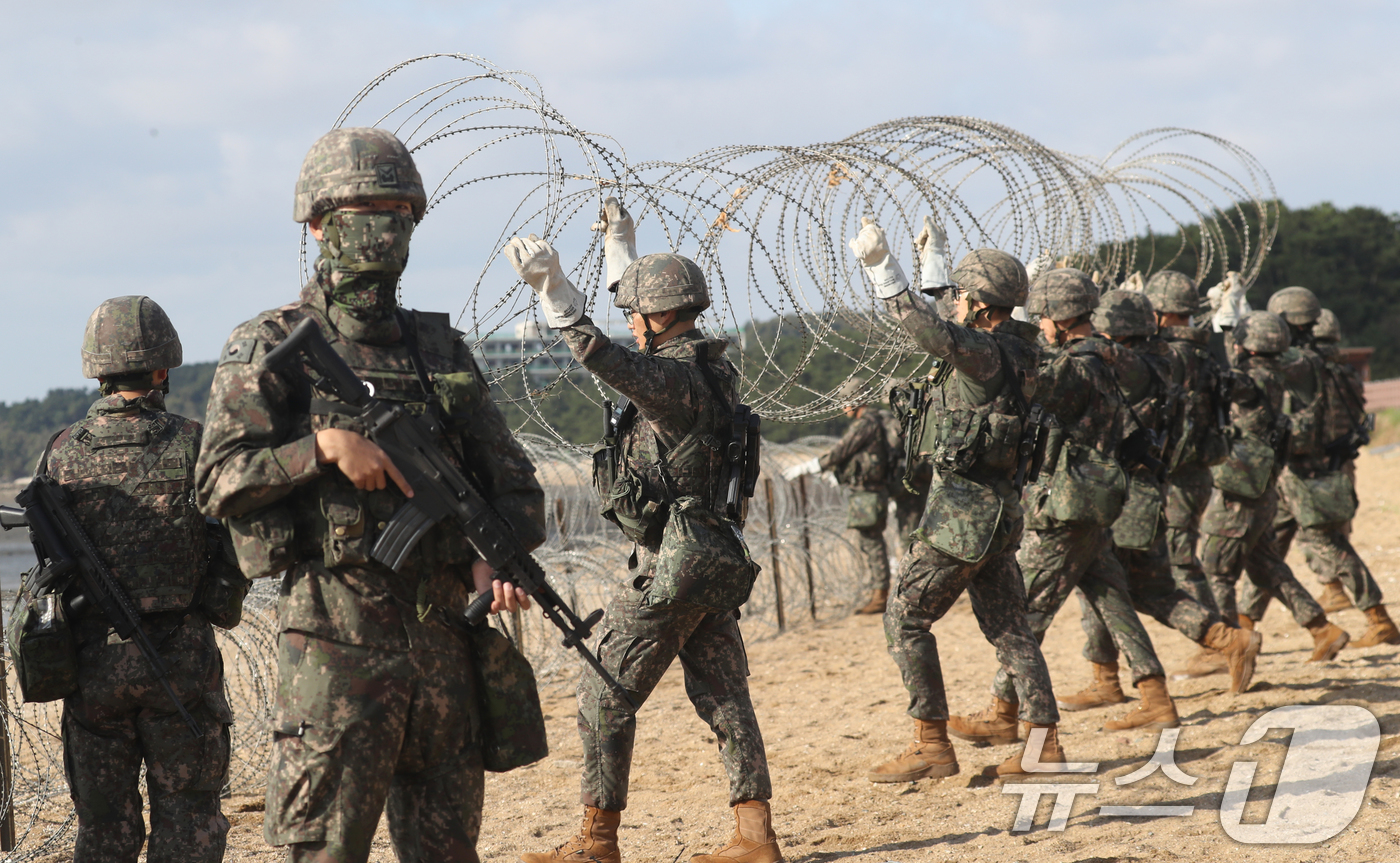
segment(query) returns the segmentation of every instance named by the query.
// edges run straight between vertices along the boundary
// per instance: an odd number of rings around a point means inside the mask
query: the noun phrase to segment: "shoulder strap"
[[[410,327],[401,309],[396,309],[395,314],[400,325],[403,340],[407,349],[412,367],[430,405],[435,403],[432,399],[434,389],[426,371],[426,367],[420,352],[416,329],[417,321],[415,315],[414,326]]]
[[[52,434],[47,443],[44,449],[35,471],[35,476],[49,476],[49,471],[47,462],[57,438],[68,429],[60,429]]]
[[[1000,354],[1004,379],[1022,417],[1028,416],[1030,412],[1030,406],[1021,387],[1020,377],[1021,373],[1019,369],[1015,367],[1000,340],[992,336],[994,342]]]

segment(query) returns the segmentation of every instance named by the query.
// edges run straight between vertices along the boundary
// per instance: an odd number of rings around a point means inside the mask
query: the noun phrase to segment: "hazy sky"
[[[35,3],[0,0],[0,109],[6,189],[0,200],[0,255],[10,268],[0,295],[9,373],[0,377],[0,402],[39,396],[52,387],[82,385],[78,355],[83,323],[104,297],[145,292],[165,306],[182,335],[187,361],[214,359],[233,324],[296,296],[299,228],[290,218],[292,190],[304,152],[366,81],[397,61],[432,52],[470,52],[537,76],[551,102],[578,126],[616,136],[634,158],[681,158],[707,146],[731,143],[806,143],[839,138],[877,122],[909,115],[970,115],[1009,125],[1061,150],[1100,155],[1134,132],[1158,126],[1186,126],[1221,135],[1251,150],[1267,168],[1281,197],[1293,207],[1325,201],[1400,210],[1400,181],[1389,156],[1400,133],[1399,6],[1380,2],[1080,2],[1072,5],[1000,0],[969,4],[914,2],[564,2],[188,3]],[[457,312],[464,302],[449,279],[423,279],[404,298],[415,307]],[[450,251],[416,246],[409,273],[451,267]]]

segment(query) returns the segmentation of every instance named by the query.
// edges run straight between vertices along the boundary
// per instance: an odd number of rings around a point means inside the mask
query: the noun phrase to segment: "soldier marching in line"
[[[1349,540],[1347,527],[1356,507],[1354,485],[1345,465],[1354,456],[1365,422],[1364,391],[1319,350],[1314,331],[1323,311],[1315,295],[1305,287],[1287,287],[1273,294],[1267,308],[1287,322],[1291,345],[1279,360],[1287,385],[1286,403],[1292,424],[1287,463],[1279,480],[1279,507],[1272,526],[1280,557],[1286,554],[1295,537],[1325,590],[1318,603],[1328,612],[1354,605],[1366,615],[1369,628],[1350,646],[1363,647],[1400,643],[1400,632],[1385,609],[1381,589]],[[1239,613],[1253,621],[1261,620],[1271,597],[1246,582],[1239,598]]]
[[[395,136],[379,128],[332,130],[311,146],[296,187],[294,219],[307,225],[320,249],[313,276],[296,301],[241,324],[231,334],[216,369],[198,467],[199,502],[205,514],[230,521],[243,572],[254,576],[281,573],[277,689],[264,833],[268,843],[287,847],[289,861],[365,861],[385,806],[392,845],[401,860],[474,861],[485,786],[473,667],[479,660],[450,616],[462,618],[471,591],[494,594],[493,612],[527,605],[523,593],[497,579],[449,518],[430,528],[397,571],[371,558],[371,549],[412,489],[351,407],[317,388],[300,368],[274,372],[261,361],[303,320],[315,320],[334,349],[381,400],[437,419],[439,452],[461,472],[472,477],[527,549],[544,542],[543,493],[527,455],[510,433],[461,335],[445,315],[402,309],[396,295],[414,227],[424,214],[427,199],[411,154]]]
[[[1023,523],[1016,483],[1019,450],[1037,388],[1035,328],[1011,318],[1012,309],[1026,301],[1027,277],[1021,262],[1002,252],[986,248],[969,253],[950,275],[945,234],[928,216],[919,238],[922,292],[934,294],[937,310],[912,292],[879,227],[867,218],[851,246],[887,310],[920,346],[939,361],[937,378],[930,384],[917,452],[930,458],[935,470],[926,509],[902,564],[884,619],[887,642],[910,696],[909,714],[914,718],[914,739],[901,755],[868,771],[872,782],[899,782],[957,774],[959,765],[949,736],[949,713],[933,626],[966,589],[983,635],[994,645],[1012,696],[1012,727],[1018,715],[1044,736],[1040,750],[1018,751],[993,769],[998,776],[1037,770],[1052,771],[1066,760],[1057,735],[1058,714],[1044,657],[1027,619],[1024,590],[1014,559]]]
[[[210,622],[226,627],[237,625],[248,583],[216,553],[220,537],[194,507],[195,463],[202,436],[201,423],[164,411],[169,369],[182,365],[182,345],[165,311],[147,296],[127,296],[104,301],[89,318],[82,348],[83,375],[101,382],[101,395],[84,418],[52,438],[37,468],[67,489],[75,517],[139,613],[141,626],[168,668],[171,690],[202,733],[195,736],[156,679],[152,666],[131,639],[123,639],[94,601],[76,613],[71,625],[77,648],[77,687],[64,701],[62,724],[65,773],[78,819],[74,858],[79,863],[136,863],[145,837],[138,777],[145,762],[151,829],[146,858],[153,863],[222,860],[229,826],[218,801],[227,777],[232,716],[223,692],[223,664]]]
[[[1166,526],[1164,477],[1173,463],[1180,464],[1192,429],[1187,419],[1191,404],[1182,404],[1185,395],[1172,382],[1172,350],[1165,341],[1156,338],[1157,320],[1150,298],[1142,292],[1113,289],[1102,296],[1092,315],[1093,328],[1122,347],[1101,353],[1127,402],[1129,425],[1137,427],[1127,437],[1132,449],[1149,457],[1123,459],[1130,483],[1125,509],[1109,530],[1117,556],[1125,572],[1130,596],[1135,607],[1223,658],[1232,676],[1229,692],[1236,693],[1248,690],[1263,637],[1226,624],[1212,599],[1203,605],[1182,589],[1173,575]],[[1059,699],[1061,710],[1081,710],[1125,701],[1118,678],[1118,650],[1107,627],[1081,589],[1077,587],[1082,609],[1081,624],[1087,636],[1084,654],[1093,666],[1094,681],[1086,690]]]
[[[694,319],[711,304],[703,275],[696,263],[675,253],[637,256],[632,218],[616,199],[608,198],[602,220],[608,284],[617,307],[628,312],[637,352],[615,344],[585,313],[585,299],[563,273],[556,250],[534,236],[513,239],[506,248],[507,260],[538,295],[548,326],[560,330],[574,357],[591,373],[626,397],[614,418],[616,443],[595,457],[595,485],[603,499],[604,514],[636,544],[629,565],[631,579],[612,600],[600,625],[599,660],[630,694],[634,704],[626,703],[587,668],[580,680],[578,725],[584,751],[581,797],[585,813],[579,834],[550,852],[523,854],[524,863],[619,863],[617,832],[627,800],[637,712],[677,657],[683,664],[687,695],[716,738],[728,778],[736,828],[728,845],[714,853],[692,856],[697,863],[776,863],[783,858],[771,822],[771,786],[763,741],[748,690],[748,667],[737,618],[758,573],[742,540],[741,523],[726,513],[721,440],[727,439],[737,405],[737,372],[724,356],[729,342],[704,336]]]
[[[841,486],[849,491],[847,527],[858,531],[860,551],[865,560],[869,581],[869,600],[855,614],[883,614],[887,604],[890,576],[890,556],[885,540],[893,450],[889,444],[885,414],[859,398],[862,388],[860,381],[848,378],[834,393],[838,402],[848,402],[843,412],[854,420],[833,448],[820,456],[791,467],[783,472],[783,477],[789,480],[826,471],[834,471]]]

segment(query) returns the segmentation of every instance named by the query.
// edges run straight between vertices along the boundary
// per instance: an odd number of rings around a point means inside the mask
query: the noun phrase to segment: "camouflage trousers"
[[[968,593],[974,615],[985,638],[994,646],[1007,686],[1006,700],[1019,703],[1020,719],[1039,724],[1058,723],[1059,716],[1047,667],[1037,639],[1027,620],[1024,588],[1013,548],[1008,548],[973,565],[947,556],[918,540],[911,545],[901,565],[898,581],[883,618],[888,649],[899,669],[910,698],[909,716],[926,721],[948,720],[949,712],[938,650],[932,626],[944,616],[965,589]]]
[[[1172,575],[1178,586],[1202,606],[1219,612],[1214,596],[1197,554],[1201,520],[1210,500],[1213,485],[1208,468],[1194,466],[1174,472],[1167,481],[1165,507],[1167,548]]]
[[[1202,643],[1209,627],[1223,621],[1212,600],[1209,607],[1202,605],[1180,588],[1173,576],[1166,537],[1160,530],[1153,544],[1145,550],[1115,548],[1115,553],[1125,572],[1130,597],[1135,609],[1178,631],[1193,642]],[[1080,588],[1076,590],[1081,606],[1081,625],[1087,636],[1083,656],[1091,662],[1101,664],[1116,662],[1120,655],[1109,629],[1109,622],[1103,619]]]
[[[764,744],[749,693],[747,659],[739,627],[737,611],[709,612],[698,606],[652,595],[648,578],[638,578],[645,588],[625,587],[611,601],[602,622],[597,654],[602,665],[642,706],[675,659],[680,658],[687,694],[699,716],[713,731],[729,781],[731,805],[747,800],[769,800],[772,792]],[[626,809],[636,724],[635,710],[620,699],[590,667],[584,669],[578,689],[578,727],[584,750],[584,770],[581,782],[581,801],[586,805],[613,811]]]
[[[890,581],[890,561],[884,533],[884,521],[879,527],[865,528],[857,531],[859,537],[858,546],[864,560],[869,579],[869,590],[888,590]]]
[[[219,796],[228,776],[231,713],[224,698],[222,659],[210,624],[198,612],[185,616],[164,614],[148,616],[148,634],[168,667],[170,685],[205,733],[196,739],[152,673],[151,667],[132,642],[119,640],[103,620],[84,619],[75,629],[79,642],[79,690],[64,700],[62,727],[65,775],[79,822],[73,858],[78,863],[136,863],[146,836],[138,778],[145,760],[151,827],[146,859],[152,863],[214,863],[223,859],[229,824],[221,812]]]
[[[279,635],[279,682],[274,723],[273,761],[268,780],[264,834],[269,845],[289,845],[289,859],[334,863],[362,863],[368,859],[373,838],[386,804],[391,842],[400,861],[475,861],[484,790],[484,775],[477,735],[471,656],[464,642],[457,654],[391,651],[337,642],[290,630]]]
[[[1306,626],[1324,615],[1323,609],[1298,581],[1280,554],[1272,528],[1277,505],[1277,492],[1272,488],[1256,500],[1247,500],[1215,490],[1202,522],[1203,539],[1200,550],[1200,558],[1223,618],[1230,620],[1237,618],[1236,585],[1243,571],[1260,593],[1282,601],[1300,626]]]
[[[1104,528],[1062,525],[1030,532],[1018,555],[1018,561],[1023,573],[1028,605],[1028,619],[1037,642],[1043,639],[1055,616],[1077,586],[1096,617],[1103,621],[1119,651],[1128,657],[1135,684],[1146,678],[1165,676],[1150,639],[1133,606],[1123,568]],[[999,698],[1008,699],[1014,690],[1000,671],[992,689]]]
[[[903,491],[892,496],[895,505],[895,519],[901,548],[905,548],[910,534],[919,526],[927,501],[929,486],[924,484],[921,493],[916,495]]]

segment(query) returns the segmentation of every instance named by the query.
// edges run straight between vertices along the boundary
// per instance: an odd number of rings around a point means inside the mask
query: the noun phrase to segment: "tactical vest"
[[[50,474],[72,494],[71,508],[117,580],[143,614],[188,608],[191,604],[207,565],[205,520],[195,505],[194,470],[201,433],[200,423],[146,406],[142,400],[135,400],[136,411],[92,415],[74,424],[46,461]]]
[[[1319,352],[1325,363],[1324,383],[1327,399],[1327,408],[1323,424],[1324,447],[1346,437],[1362,427],[1366,420],[1364,386],[1352,366],[1341,361],[1335,349],[1325,349],[1319,345]]]
[[[1290,384],[1285,394],[1283,409],[1290,419],[1291,433],[1288,450],[1288,459],[1307,459],[1321,456],[1328,442],[1325,428],[1328,411],[1328,393],[1326,363],[1315,351],[1304,348],[1297,350],[1285,372]]]
[[[1221,420],[1228,417],[1229,405],[1222,392],[1223,377],[1214,357],[1209,350],[1207,334],[1199,328],[1174,327],[1165,330],[1163,336],[1172,352],[1171,378],[1180,388],[1181,408],[1172,429],[1168,465],[1170,471],[1214,466],[1223,460],[1230,448]]]

